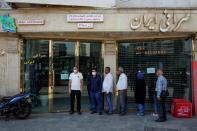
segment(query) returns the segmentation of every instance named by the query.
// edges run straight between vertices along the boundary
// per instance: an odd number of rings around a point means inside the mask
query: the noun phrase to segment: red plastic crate
[[[191,118],[192,116],[192,103],[191,103],[187,101],[182,99],[183,100],[179,99],[181,100],[176,100],[172,102],[171,111],[171,112],[174,117],[181,118]]]
[[[188,102],[184,99],[172,99],[172,102]]]

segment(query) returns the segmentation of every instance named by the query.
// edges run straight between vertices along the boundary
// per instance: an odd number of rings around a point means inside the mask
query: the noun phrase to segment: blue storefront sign
[[[8,15],[2,15],[4,16],[0,16],[0,26],[2,26],[3,31],[10,32],[16,32],[16,27],[15,23],[14,18],[13,18]]]

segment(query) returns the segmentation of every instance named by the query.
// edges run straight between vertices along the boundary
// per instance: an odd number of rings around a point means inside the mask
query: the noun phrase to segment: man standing
[[[113,90],[114,84],[112,83],[114,83],[112,74],[110,72],[110,67],[105,67],[105,75],[106,73],[103,83],[103,92],[107,93],[106,94],[106,99],[108,108],[107,112],[110,116],[113,112],[113,103],[112,105],[113,101],[112,98],[113,94]]]
[[[155,91],[156,89],[156,93],[158,104],[158,106],[159,110],[158,108],[159,118],[155,121],[158,122],[163,122],[167,120],[166,113],[165,103],[167,88],[167,81],[165,77],[163,75],[163,71],[162,69],[158,69],[156,75],[157,73],[157,78],[156,87]]]
[[[125,115],[126,113],[126,109],[127,93],[127,85],[128,87],[127,77],[124,73],[124,69],[121,67],[119,67],[117,73],[119,77],[117,85],[118,92],[119,106],[120,115]]]
[[[73,114],[74,113],[75,97],[76,95],[77,101],[77,111],[80,116],[81,114],[81,94],[83,87],[83,77],[81,73],[79,72],[77,67],[75,66],[73,69],[73,73],[70,74],[69,79],[69,86],[70,102],[70,114]]]
[[[135,101],[138,107],[137,109],[138,111],[137,115],[140,116],[144,116],[145,105],[146,93],[146,85],[144,77],[144,73],[139,70],[136,74],[136,78],[134,82],[135,90]]]
[[[103,111],[102,102],[101,96],[102,92],[102,82],[101,78],[99,74],[98,75],[95,68],[93,69],[92,70],[92,75],[90,79],[90,90],[91,98],[92,110],[91,114],[97,113],[97,105],[98,107],[99,116],[100,114],[101,116]]]

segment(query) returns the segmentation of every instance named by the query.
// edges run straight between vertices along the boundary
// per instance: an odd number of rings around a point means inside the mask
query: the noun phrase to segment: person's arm
[[[80,78],[80,90],[82,93],[83,89],[83,75],[81,73]]]
[[[107,76],[109,77],[108,80],[108,85],[109,85],[107,89],[107,95],[110,91],[112,87],[113,89],[113,84],[114,80],[113,82],[113,76],[109,75],[111,76]]]
[[[158,79],[157,88],[157,95],[158,101],[160,98],[160,97],[162,90],[162,81],[159,77]]]
[[[71,80],[69,80],[69,85],[68,83],[69,91],[69,95],[71,92]]]
[[[99,92],[101,93],[103,88],[102,83],[102,81],[101,76],[98,76],[99,81],[98,82],[99,86],[98,84],[99,88]]]
[[[127,77],[125,76],[123,77],[122,78],[122,87],[127,89]]]
[[[83,79],[81,79],[80,82],[80,90],[82,93],[83,89]]]

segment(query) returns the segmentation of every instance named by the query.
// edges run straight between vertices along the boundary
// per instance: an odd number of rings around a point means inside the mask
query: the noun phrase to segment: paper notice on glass
[[[61,74],[61,80],[68,80],[69,76],[69,74]]]
[[[147,74],[154,74],[155,72],[155,68],[147,68]]]

